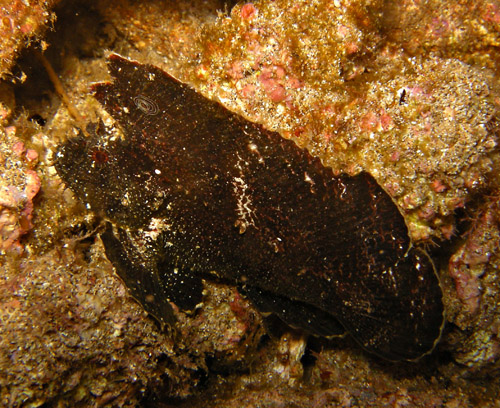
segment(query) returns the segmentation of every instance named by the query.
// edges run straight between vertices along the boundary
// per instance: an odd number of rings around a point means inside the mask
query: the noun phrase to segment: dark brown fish
[[[250,122],[202,96],[154,66],[134,62],[111,54],[108,66],[114,82],[94,85],[95,96],[117,123],[112,129],[97,124],[89,128],[92,138],[79,137],[68,141],[58,150],[56,167],[63,180],[87,206],[108,220],[102,237],[107,255],[135,298],[161,322],[171,324],[174,320],[169,300],[183,309],[193,309],[202,299],[202,278],[212,277],[235,283],[260,311],[274,313],[289,325],[319,336],[337,335],[347,331],[368,351],[390,360],[414,360],[432,351],[440,336],[444,319],[441,287],[433,265],[426,252],[412,246],[404,219],[394,202],[369,174],[334,176],[332,170],[291,141]]]

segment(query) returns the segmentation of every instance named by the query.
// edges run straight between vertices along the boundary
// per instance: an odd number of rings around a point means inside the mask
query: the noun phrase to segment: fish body
[[[58,149],[56,167],[63,180],[89,209],[103,216],[107,224],[102,238],[108,257],[135,298],[162,323],[174,324],[170,301],[182,309],[191,310],[202,301],[203,279],[212,277],[235,284],[263,313],[274,313],[289,325],[318,336],[333,336],[348,332],[366,350],[389,360],[415,360],[432,351],[440,337],[444,320],[441,288],[432,261],[424,251],[412,245],[404,218],[391,198],[368,173],[336,176],[316,158],[290,140],[245,119],[203,96],[156,67],[137,63],[113,54],[108,58],[112,82],[93,85],[95,96],[115,121],[115,131],[98,124],[89,127],[90,137],[81,136],[67,141]]]

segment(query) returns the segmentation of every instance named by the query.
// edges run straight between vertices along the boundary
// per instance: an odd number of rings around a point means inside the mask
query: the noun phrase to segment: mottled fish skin
[[[251,299],[260,311],[275,313],[288,324],[319,336],[332,336],[347,331],[365,350],[390,360],[415,360],[432,351],[440,337],[444,320],[441,288],[432,262],[424,251],[412,246],[404,218],[390,197],[369,174],[334,176],[332,170],[291,141],[229,111],[216,102],[210,101],[154,66],[140,64],[114,54],[109,57],[109,68],[113,82],[93,85],[95,96],[117,123],[111,130],[98,123],[89,127],[90,139],[82,136],[67,141],[58,151],[56,167],[63,180],[88,207],[106,219],[106,229],[102,236],[107,255],[135,298],[163,324],[175,322],[169,300],[184,310],[193,309],[202,299],[202,278],[213,276],[234,283]]]

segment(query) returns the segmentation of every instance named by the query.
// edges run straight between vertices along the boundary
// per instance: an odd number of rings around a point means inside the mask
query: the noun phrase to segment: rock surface
[[[498,406],[499,334],[498,285],[500,160],[498,152],[500,95],[499,80],[500,3],[494,0],[452,2],[407,0],[391,6],[382,1],[257,1],[253,3],[104,0],[98,3],[70,2],[54,8],[55,3],[33,2],[30,11],[20,2],[2,4],[0,77],[12,80],[0,84],[1,163],[0,202],[1,275],[0,280],[0,400],[4,406],[217,406],[400,406]],[[13,67],[26,38],[43,40],[48,47],[46,51],[74,105],[86,121],[94,121],[103,114],[88,91],[90,82],[107,80],[104,56],[107,49],[159,66],[233,110],[299,143],[337,172],[369,171],[399,204],[416,241],[429,245],[441,273],[449,324],[437,352],[415,365],[393,365],[372,358],[351,345],[349,339],[331,341],[305,340],[297,333],[284,333],[278,324],[267,330],[278,337],[267,337],[261,317],[231,287],[207,283],[203,306],[191,315],[178,313],[178,335],[162,331],[127,294],[105,257],[98,236],[100,225],[62,185],[52,166],[52,153],[58,144],[76,133],[74,123],[28,48]],[[57,17],[53,30],[44,31],[54,12]]]

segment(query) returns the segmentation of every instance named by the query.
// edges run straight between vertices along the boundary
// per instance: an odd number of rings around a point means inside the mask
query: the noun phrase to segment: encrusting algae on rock
[[[40,190],[41,180],[34,168],[38,159],[38,153],[33,149],[26,149],[23,141],[15,137],[16,129],[13,125],[5,128],[0,128],[0,154],[1,162],[0,169],[2,174],[0,184],[0,254],[4,255],[7,252],[14,252],[22,255],[24,248],[19,240],[33,228],[33,200]]]
[[[499,170],[497,118],[499,107],[498,74],[498,2],[490,0],[452,2],[316,1],[259,1],[237,4],[222,1],[184,2],[128,2],[108,0],[83,6],[76,1],[56,10],[55,36],[47,35],[47,58],[52,59],[73,101],[89,122],[95,122],[97,102],[87,91],[89,83],[107,79],[103,47],[159,67],[249,119],[294,140],[338,174],[368,171],[401,208],[413,240],[422,242],[432,254],[441,275],[448,326],[435,354],[413,365],[387,365],[344,340],[325,342],[286,334],[279,340],[264,337],[259,313],[232,286],[205,281],[204,305],[191,315],[173,308],[181,335],[175,342],[158,328],[126,294],[103,255],[103,246],[96,238],[101,231],[95,217],[80,206],[69,190],[64,190],[47,153],[76,132],[67,113],[36,76],[30,86],[41,91],[38,103],[16,94],[18,109],[44,117],[42,145],[37,142],[38,164],[27,166],[40,176],[41,188],[34,200],[32,227],[19,242],[26,262],[15,264],[12,252],[1,259],[8,266],[0,290],[2,297],[2,370],[0,395],[5,405],[54,403],[63,398],[76,406],[124,404],[135,406],[175,400],[177,406],[255,406],[267,400],[271,404],[357,406],[411,405],[416,406],[494,406],[498,398],[498,348],[498,230],[496,202]],[[8,117],[5,126],[15,125],[26,152],[35,145],[22,117],[15,123]],[[29,381],[31,362],[39,362],[36,378],[43,389]],[[0,108],[0,120],[4,120],[10,104],[3,98]],[[62,358],[42,345],[51,343],[56,351],[62,341]],[[15,74],[29,81],[34,74],[27,70]],[[68,362],[69,372],[56,362]],[[40,318],[43,309],[51,311]]]

